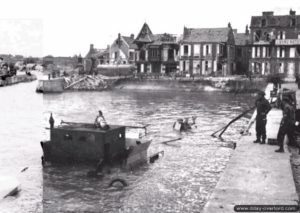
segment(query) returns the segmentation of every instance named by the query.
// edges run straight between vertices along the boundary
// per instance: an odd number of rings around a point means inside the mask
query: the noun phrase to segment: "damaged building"
[[[234,73],[233,74],[243,75],[248,73],[249,65],[249,59],[251,51],[250,46],[251,48],[250,39],[250,33],[247,24],[245,31],[245,33],[238,33],[236,30],[234,34],[235,40],[235,57],[236,69]]]
[[[184,74],[201,75],[205,76],[210,75],[224,75],[222,76],[230,75],[234,73],[236,68],[235,63],[235,44],[233,31],[231,26],[229,22],[228,27],[220,28],[188,28],[184,27],[183,37],[180,43],[180,72]]]
[[[92,74],[97,66],[97,65],[102,64],[108,64],[109,62],[110,57],[109,52],[109,46],[105,49],[96,49],[93,44],[90,44],[90,48],[87,54],[84,59],[84,69],[86,73],[91,74]]]
[[[129,36],[123,36],[119,33],[117,38],[110,47],[110,64],[134,64],[135,62],[135,50],[137,49],[137,45],[134,42],[134,34],[132,34]]]
[[[178,60],[177,58],[179,46],[178,45],[177,37],[171,34],[163,33],[165,34],[153,34],[149,27],[147,23],[144,23],[139,33],[134,42],[137,46],[136,55],[136,64],[138,73],[145,73],[164,74],[168,75],[176,72],[178,64]]]
[[[284,74],[288,77],[293,78],[297,74],[299,74],[300,68],[300,16],[296,15],[296,11],[290,10],[289,15],[274,15],[274,12],[270,11],[266,12],[262,12],[262,16],[252,16],[250,28],[251,30],[251,55],[249,63],[251,73],[255,74],[266,75],[272,73],[279,73]]]

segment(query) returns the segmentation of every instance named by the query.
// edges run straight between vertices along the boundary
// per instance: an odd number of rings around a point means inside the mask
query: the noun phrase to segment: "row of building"
[[[138,73],[150,73],[167,74],[176,73],[207,76],[212,75],[220,75],[224,76],[238,74],[257,74],[266,75],[270,73],[284,73],[290,76],[300,73],[300,15],[296,15],[296,11],[290,10],[289,15],[276,15],[272,12],[262,12],[262,16],[252,16],[249,30],[247,25],[244,33],[239,33],[228,22],[228,26],[221,28],[190,28],[184,27],[183,34],[178,36],[166,33],[162,34],[153,34],[147,23],[144,23],[140,31],[135,38],[133,34],[129,36],[118,35],[113,44],[104,49],[95,49],[92,44],[88,53],[85,58],[85,61],[92,60],[98,64],[135,64]]]

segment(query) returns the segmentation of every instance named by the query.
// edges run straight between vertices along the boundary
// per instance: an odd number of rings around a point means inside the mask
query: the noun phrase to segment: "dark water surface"
[[[240,128],[246,124],[246,119],[242,119],[232,125],[224,135],[224,143],[210,136],[212,132],[223,126],[249,106],[254,100],[250,95],[238,95],[213,92],[188,93],[147,91],[72,92],[61,94],[44,95],[34,93],[37,82],[33,82],[0,88],[0,110],[1,114],[0,123],[0,175],[16,176],[21,183],[22,190],[18,197],[10,197],[0,201],[0,212],[199,212],[212,192],[233,151],[226,144],[238,141]],[[51,167],[42,168],[40,158],[42,154],[39,142],[48,139],[49,135],[45,127],[48,127],[49,112],[53,112],[57,125],[61,120],[79,122],[93,122],[99,108],[103,111],[107,121],[112,124],[124,124],[128,125],[151,124],[148,130],[153,141],[149,149],[149,155],[164,150],[164,156],[153,164],[146,165],[133,171],[124,171],[116,169],[102,179],[88,178],[85,173],[93,167],[70,168],[64,167],[57,168]],[[177,118],[194,116],[198,116],[196,122],[198,127],[187,133],[179,134],[172,130],[172,124]],[[117,177],[125,179],[130,185],[125,188],[107,188],[110,180]],[[167,146],[160,142],[178,137],[184,138]],[[24,172],[19,172],[25,167],[30,167]]]

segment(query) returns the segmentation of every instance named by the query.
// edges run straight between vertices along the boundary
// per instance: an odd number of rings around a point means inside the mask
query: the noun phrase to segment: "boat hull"
[[[109,165],[121,165],[127,169],[132,169],[137,167],[148,162],[148,149],[152,141],[143,141],[130,139],[126,141],[126,149],[122,152],[110,159]],[[93,165],[97,165],[97,164],[101,158],[85,158],[73,157],[61,151],[58,151],[51,143],[51,141],[41,141],[41,145],[43,152],[43,163],[48,163],[64,165],[88,164]]]

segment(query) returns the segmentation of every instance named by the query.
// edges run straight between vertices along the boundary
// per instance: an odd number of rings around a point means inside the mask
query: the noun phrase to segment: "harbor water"
[[[16,177],[21,182],[21,190],[18,196],[6,198],[0,201],[0,212],[140,212],[200,212],[216,185],[233,151],[230,147],[232,143],[238,141],[240,131],[246,124],[247,118],[240,119],[228,129],[221,140],[211,137],[212,133],[226,124],[253,104],[254,97],[248,94],[231,94],[215,92],[199,92],[195,93],[164,91],[147,91],[119,90],[100,92],[69,92],[58,94],[36,94],[35,90],[37,81],[0,88],[0,175],[7,175]],[[56,126],[61,120],[73,122],[86,122],[93,123],[99,109],[102,111],[109,124],[133,125],[150,124],[147,129],[152,143],[148,151],[150,155],[164,150],[164,155],[153,164],[148,164],[130,171],[126,171],[116,168],[102,178],[88,178],[86,173],[95,168],[91,166],[71,167],[42,167],[41,162],[42,151],[40,145],[40,141],[49,139],[48,121],[52,111]],[[179,133],[171,129],[177,118],[197,116],[196,123],[197,127],[188,132]],[[128,187],[107,187],[113,178],[122,178],[128,183]],[[177,138],[183,138],[167,145],[160,142]],[[26,171],[20,171],[28,166]]]

